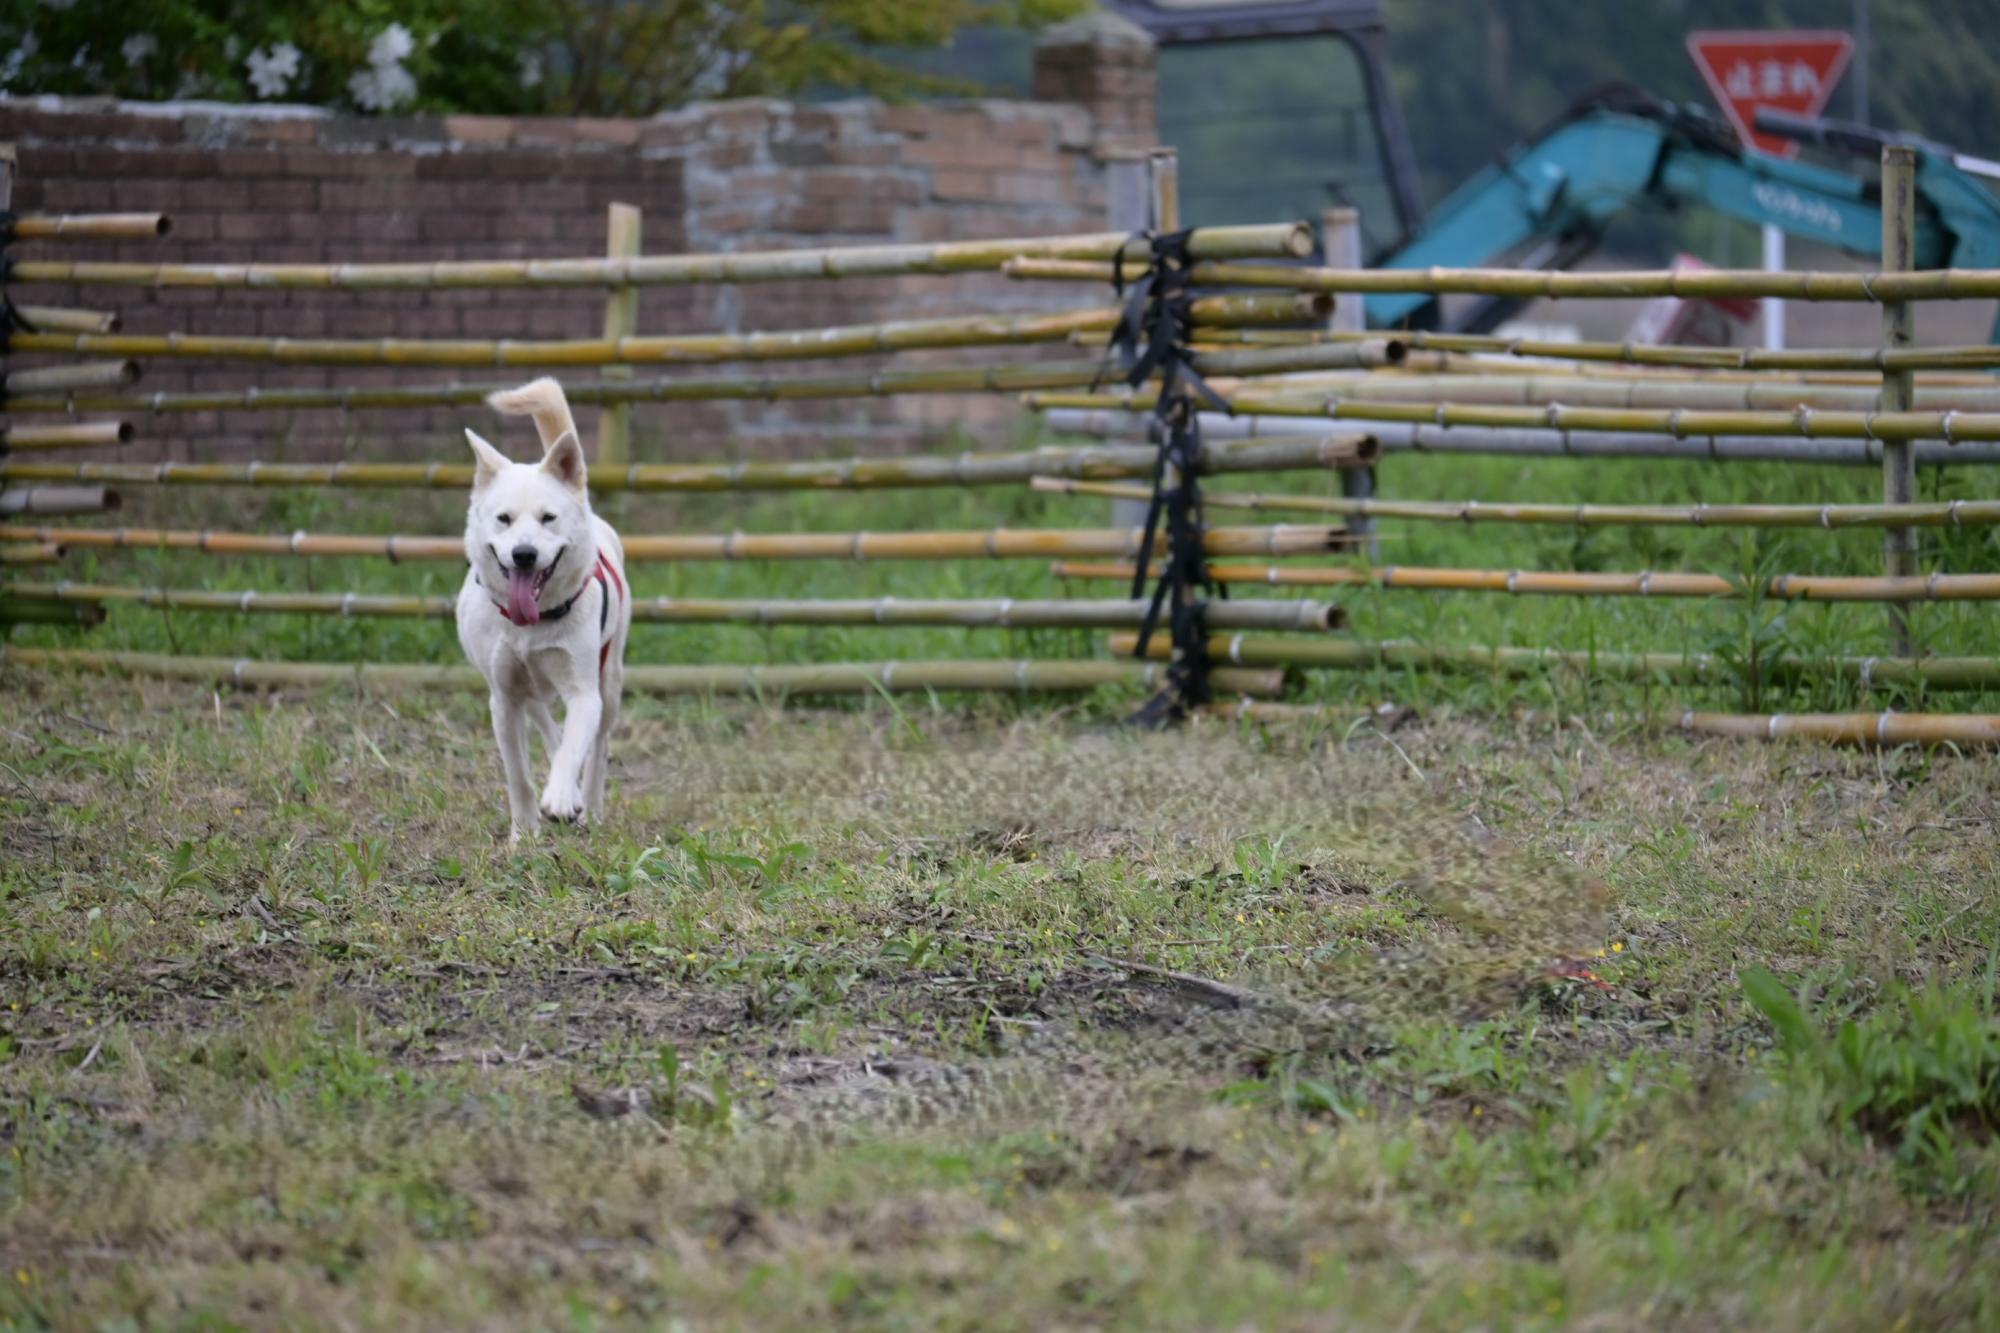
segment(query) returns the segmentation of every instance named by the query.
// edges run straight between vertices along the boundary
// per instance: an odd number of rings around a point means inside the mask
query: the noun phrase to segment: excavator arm
[[[1731,128],[1702,112],[1618,88],[1586,98],[1549,128],[1467,182],[1434,210],[1420,231],[1376,264],[1380,267],[1487,266],[1510,256],[1518,268],[1567,268],[1594,249],[1611,219],[1630,208],[1700,206],[1869,257],[1880,254],[1879,191],[1872,171],[1864,177],[1745,150]],[[1919,267],[1965,266],[2000,251],[2000,210],[1985,187],[1956,166],[1952,153],[1935,145],[1921,145],[1917,263]],[[1435,327],[1439,320],[1435,298],[1419,294],[1380,294],[1366,298],[1368,321],[1374,327]],[[1455,323],[1460,329],[1486,332],[1506,318],[1519,302],[1494,300],[1479,303]]]

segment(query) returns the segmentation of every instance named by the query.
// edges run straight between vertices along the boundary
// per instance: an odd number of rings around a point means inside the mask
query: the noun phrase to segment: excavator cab
[[[1365,254],[1387,253],[1423,222],[1423,208],[1410,144],[1387,72],[1387,35],[1380,0],[1113,0],[1112,9],[1152,34],[1158,44],[1158,128],[1160,140],[1178,150],[1182,221],[1193,226],[1296,217],[1316,220],[1328,206],[1347,204],[1360,209]]]

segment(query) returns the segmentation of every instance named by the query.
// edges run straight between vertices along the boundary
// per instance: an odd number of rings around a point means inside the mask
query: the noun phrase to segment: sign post
[[[1756,109],[1764,106],[1813,117],[1823,110],[1851,57],[1854,45],[1848,34],[1836,31],[1700,31],[1688,34],[1686,46],[1710,91],[1749,149],[1789,159],[1799,151],[1796,142],[1755,131]],[[1785,266],[1785,238],[1781,226],[1767,222],[1762,228],[1762,260],[1766,271],[1782,271]],[[1775,350],[1784,347],[1784,306],[1781,299],[1767,297],[1763,303],[1764,346]]]

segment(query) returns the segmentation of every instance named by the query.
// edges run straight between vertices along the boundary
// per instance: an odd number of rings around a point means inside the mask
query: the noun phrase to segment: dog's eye
[[[556,520],[556,515],[552,513],[543,513],[540,517],[540,521],[545,525],[552,525]]]
[[[511,514],[502,513],[496,516],[496,521],[499,526],[505,527],[511,525],[513,520]]]

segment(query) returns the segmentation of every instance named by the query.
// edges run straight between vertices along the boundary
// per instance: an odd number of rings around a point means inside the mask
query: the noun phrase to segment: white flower
[[[519,55],[518,76],[521,86],[525,88],[534,88],[542,84],[545,72],[543,55],[538,51],[524,51]]]
[[[378,70],[385,70],[400,63],[415,51],[414,35],[401,23],[392,23],[377,35],[371,44],[368,59],[370,66]]]
[[[127,66],[138,66],[158,51],[158,42],[156,37],[148,33],[139,33],[128,37],[120,47],[121,54]]]
[[[246,61],[251,84],[261,98],[274,98],[283,94],[300,71],[302,54],[297,47],[289,43],[280,43],[268,49],[260,48],[252,51]]]
[[[388,111],[413,98],[417,90],[416,79],[401,64],[358,71],[349,78],[348,89],[357,104],[368,111]]]
[[[0,88],[5,88],[21,71],[28,59],[35,55],[38,49],[38,40],[31,29],[24,34],[13,50],[0,63]]]

